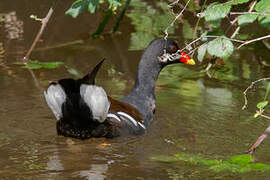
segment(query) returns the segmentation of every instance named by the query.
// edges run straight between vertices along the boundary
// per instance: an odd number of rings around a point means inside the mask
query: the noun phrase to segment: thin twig
[[[206,69],[205,70],[205,71],[209,71],[209,70],[212,66],[214,64],[210,63],[209,63]]]
[[[260,116],[270,120],[270,117],[266,115],[262,114],[260,114]]]
[[[30,55],[36,44],[39,40],[41,36],[42,35],[45,28],[53,12],[54,11],[52,7],[51,7],[48,12],[45,18],[43,18],[41,22],[42,22],[41,28],[40,29],[37,35],[36,36],[34,41],[27,53],[25,57],[23,59],[24,63],[27,63],[28,60]]]
[[[195,16],[196,16],[197,13],[193,10],[189,9],[185,9],[186,13],[187,11]],[[181,9],[183,9],[185,5],[183,5],[180,3],[178,3],[177,6]],[[169,7],[173,8],[170,6],[169,6]]]
[[[231,12],[228,14],[233,15],[241,15],[252,14],[257,15],[270,16],[270,14],[268,13],[254,12]]]
[[[240,30],[240,26],[238,26],[232,35],[231,38],[233,38],[238,34]],[[236,20],[237,22],[238,17]]]
[[[191,0],[188,0],[188,1],[184,7],[181,11],[170,24],[164,31],[165,35],[164,39],[166,40],[168,37],[168,29],[173,26],[176,21],[183,13],[187,7],[190,1]]]
[[[243,108],[242,106],[242,110],[246,109],[247,107],[248,100],[247,97],[247,92],[251,89],[252,89],[255,84],[262,81],[270,80],[270,77],[266,78],[262,78],[257,80],[253,82],[247,87],[243,93],[245,102],[244,103]]]
[[[239,49],[244,46],[251,43],[265,39],[270,38],[270,33],[269,35],[254,39],[250,40],[249,40],[245,42],[236,48]]]
[[[43,51],[52,49],[61,48],[65,47],[79,44],[83,44],[84,41],[82,40],[76,40],[68,42],[58,44],[45,47],[37,48],[33,50],[34,52],[37,51]],[[92,46],[88,47],[94,49],[96,49]]]
[[[197,32],[197,31],[201,17],[198,17],[198,21],[197,19],[196,25],[193,32],[193,36],[195,39]],[[204,10],[207,2],[207,0],[205,0],[201,8],[201,10]],[[195,14],[196,16],[196,13]]]
[[[206,42],[198,46],[191,50],[188,54],[189,55],[193,54],[194,52],[202,46],[205,45],[206,45],[211,41],[207,41],[209,42]]]

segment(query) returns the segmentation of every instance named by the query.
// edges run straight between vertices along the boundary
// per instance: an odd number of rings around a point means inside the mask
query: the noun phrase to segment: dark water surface
[[[264,91],[253,92],[249,98],[250,104],[248,110],[242,111],[243,99],[242,93],[251,81],[268,75],[270,70],[260,67],[256,61],[259,57],[249,49],[236,52],[228,62],[229,71],[221,73],[215,73],[211,79],[205,74],[199,74],[199,67],[192,67],[181,65],[176,65],[168,67],[162,72],[157,83],[156,94],[157,102],[156,117],[146,134],[138,137],[127,137],[112,139],[92,139],[83,141],[56,136],[56,120],[47,106],[42,93],[50,81],[66,77],[77,77],[68,73],[67,69],[72,68],[82,73],[86,73],[103,57],[108,58],[97,77],[97,84],[103,86],[109,95],[119,98],[127,94],[133,85],[137,67],[142,51],[129,51],[130,39],[130,33],[134,31],[129,18],[125,17],[120,28],[121,34],[110,36],[105,35],[103,38],[83,43],[73,43],[90,33],[94,32],[102,14],[92,16],[86,13],[74,20],[64,14],[64,10],[68,8],[69,3],[59,3],[55,13],[45,30],[43,41],[38,44],[39,50],[32,52],[31,59],[42,61],[63,61],[66,65],[56,69],[44,69],[29,71],[13,64],[21,59],[32,42],[39,28],[39,23],[30,19],[28,15],[33,14],[41,16],[46,14],[51,4],[47,1],[13,0],[14,1],[0,0],[0,14],[5,14],[6,19],[2,20],[0,27],[0,44],[6,52],[0,56],[0,145],[0,179],[42,179],[46,180],[79,179],[101,180],[106,179],[209,179],[269,179],[269,173],[253,172],[241,174],[226,173],[215,173],[200,165],[192,165],[183,162],[175,163],[164,163],[152,161],[151,157],[161,155],[172,155],[176,153],[184,153],[197,154],[224,159],[246,151],[268,124],[266,120],[252,118],[256,104],[264,96]],[[270,163],[270,141],[266,140],[256,153],[255,157],[258,162]],[[75,44],[67,46],[62,46],[66,42]],[[110,146],[101,146],[106,141]]]

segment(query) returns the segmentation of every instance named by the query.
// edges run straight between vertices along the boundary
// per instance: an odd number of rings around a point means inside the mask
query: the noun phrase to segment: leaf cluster
[[[109,9],[111,9],[116,10],[118,6],[121,6],[121,4],[120,0],[103,0],[105,1],[97,0],[76,0],[66,12],[66,14],[72,16],[74,18],[75,18],[85,10],[87,9],[90,13],[95,13],[99,5],[100,4],[105,2],[109,4]]]
[[[220,31],[221,27],[221,23],[222,19],[228,16],[233,6],[250,2],[249,0],[233,0],[225,3],[216,2],[209,4],[205,10],[201,13],[199,13],[199,17],[203,17],[208,24],[212,30],[210,31],[205,31],[202,36],[210,35],[227,36]],[[239,28],[243,27],[258,20],[258,23],[262,26],[270,29],[270,0],[262,0],[255,4],[255,11],[249,12],[241,12],[244,14],[237,17],[237,23]],[[198,60],[201,61],[203,60],[207,51],[211,55],[223,58],[228,58],[232,54],[234,49],[234,45],[230,39],[222,39],[218,38],[211,41],[211,42],[199,47],[198,52]],[[235,34],[230,37],[234,38]]]

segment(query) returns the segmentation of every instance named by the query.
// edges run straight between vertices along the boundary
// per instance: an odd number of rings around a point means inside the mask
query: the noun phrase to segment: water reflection
[[[7,37],[10,40],[23,40],[24,26],[23,21],[22,21],[18,19],[15,11],[11,11],[13,12],[6,13],[4,16],[4,25],[5,31],[7,34],[6,38]]]
[[[232,109],[230,109],[233,102],[232,96],[232,92],[228,89],[224,88],[206,88],[205,94],[205,98],[209,99],[208,100],[208,107],[212,109],[209,111],[217,112],[221,112],[225,114],[229,112]]]
[[[24,22],[17,17],[17,15],[16,11],[11,11],[11,12],[3,14],[3,28],[1,33],[5,34],[5,38],[1,38],[0,41],[2,41],[5,49],[5,52],[10,53],[14,53],[13,59],[15,57],[16,61],[21,60],[22,56],[23,58],[24,51],[25,49],[23,44],[24,40]]]
[[[89,170],[84,170],[74,174],[78,174],[79,177],[83,177],[84,179],[91,180],[104,180],[106,178],[105,174],[108,169],[108,165],[106,164],[92,164]],[[73,176],[76,177],[78,176]]]
[[[63,164],[62,163],[59,157],[59,152],[55,151],[57,152],[53,152],[53,155],[49,157],[49,160],[47,164],[47,170],[52,171],[60,171],[64,170]]]

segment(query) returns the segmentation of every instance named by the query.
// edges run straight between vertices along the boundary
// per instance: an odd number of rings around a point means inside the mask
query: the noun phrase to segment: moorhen
[[[145,50],[140,61],[137,75],[135,83],[130,93],[125,97],[119,100],[116,100],[107,95],[103,88],[95,85],[95,77],[104,60],[103,60],[94,68],[92,72],[88,74],[81,79],[76,80],[72,79],[60,79],[58,83],[52,82],[44,93],[48,105],[57,119],[57,131],[58,135],[83,139],[94,137],[105,137],[109,138],[127,134],[141,134],[145,132],[154,117],[155,107],[155,83],[162,68],[170,64],[179,63],[183,63],[191,65],[195,64],[194,60],[184,52],[180,52],[179,48],[176,42],[170,39],[159,38],[152,41]]]

